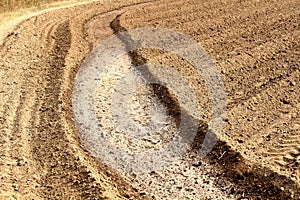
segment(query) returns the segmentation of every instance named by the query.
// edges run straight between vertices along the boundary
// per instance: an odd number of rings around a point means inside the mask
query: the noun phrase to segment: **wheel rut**
[[[8,36],[0,48],[0,156],[0,181],[0,198],[103,199],[199,199],[203,198],[226,199],[248,198],[253,199],[299,199],[299,171],[299,92],[298,86],[299,78],[299,43],[297,26],[299,20],[298,1],[290,0],[286,2],[274,1],[266,3],[261,1],[205,1],[201,2],[193,0],[188,1],[190,5],[180,0],[169,2],[165,0],[155,1],[134,0],[99,2],[53,11],[25,20]],[[91,50],[111,35],[134,28],[146,26],[164,27],[179,31],[192,37],[208,50],[219,67],[225,82],[228,99],[228,118],[223,132],[214,148],[205,159],[199,160],[197,154],[209,125],[209,115],[203,119],[191,148],[178,162],[163,170],[141,175],[124,174],[109,167],[90,156],[78,137],[74,125],[71,99],[74,80],[81,63]],[[204,84],[192,75],[189,64],[171,53],[148,50],[131,51],[128,56],[134,67],[151,62],[169,64],[183,73],[199,89],[197,94],[207,94]],[[146,92],[152,95],[154,103],[161,104],[167,110],[166,114],[179,124],[179,114],[188,114],[188,109],[179,112],[178,100],[165,88],[153,84]],[[198,97],[208,114],[209,101],[202,97]],[[120,38],[125,44],[134,42],[132,37]],[[134,97],[142,102],[147,103],[141,95]],[[105,113],[100,113],[100,119],[105,118]],[[191,121],[199,120],[189,116]]]

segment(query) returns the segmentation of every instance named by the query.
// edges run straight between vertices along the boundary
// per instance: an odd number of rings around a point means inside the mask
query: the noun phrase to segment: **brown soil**
[[[299,34],[300,4],[298,0],[278,1],[244,1],[230,0],[218,1],[176,0],[172,1],[162,0],[156,1],[137,0],[123,1],[119,0],[94,3],[51,11],[26,20],[10,33],[0,48],[0,155],[0,197],[4,199],[8,198],[93,199],[217,199],[300,199],[300,99]],[[200,95],[198,100],[204,109],[203,123],[190,151],[176,163],[161,172],[157,171],[142,175],[123,174],[114,170],[90,156],[78,138],[74,125],[71,100],[74,78],[83,60],[95,46],[114,33],[128,29],[147,26],[162,27],[178,31],[192,37],[208,51],[222,73],[227,95],[227,117],[225,126],[213,151],[203,160],[197,159],[197,150],[203,139],[203,132],[208,128],[209,108],[206,98]],[[145,49],[130,55],[135,64],[146,62],[161,63],[177,69],[191,81],[198,94],[207,94],[206,90],[200,79],[193,78],[189,64],[171,53]],[[166,91],[154,87],[149,91],[166,96]]]

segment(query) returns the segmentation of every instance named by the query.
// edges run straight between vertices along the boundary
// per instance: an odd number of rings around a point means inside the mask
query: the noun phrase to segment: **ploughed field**
[[[287,199],[298,199],[300,194],[300,55],[300,9],[300,2],[296,0],[280,1],[240,0],[191,0],[187,1],[179,0],[132,0],[102,1],[50,11],[23,21],[6,38],[0,49],[0,198],[103,199]],[[91,50],[113,34],[141,27],[159,27],[177,31],[196,40],[209,54],[217,66],[222,77],[226,94],[226,115],[224,127],[213,150],[204,158],[200,159],[197,153],[206,132],[210,127],[210,102],[208,90],[201,77],[196,77],[191,64],[171,52],[163,52],[156,49],[141,49],[124,58],[132,61],[133,66],[145,63],[163,64],[179,71],[181,75],[187,79],[194,90],[201,109],[201,123],[197,135],[188,151],[175,162],[159,170],[140,174],[128,173],[115,169],[92,156],[78,135],[75,125],[72,104],[72,94],[76,75],[83,61],[89,54]],[[177,132],[171,126],[157,138],[139,141],[122,136],[113,127],[110,112],[111,90],[121,74],[121,68],[108,72],[97,90],[97,98],[96,112],[100,123],[116,144],[132,150],[159,149]],[[155,86],[142,88],[133,95],[131,103],[132,113],[137,123],[144,123],[148,118],[146,108],[157,104],[165,110],[158,119],[178,119],[176,98],[163,88]]]

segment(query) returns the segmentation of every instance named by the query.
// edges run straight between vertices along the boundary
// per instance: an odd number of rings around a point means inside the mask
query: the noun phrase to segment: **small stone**
[[[106,174],[109,178],[111,176],[111,172],[110,171],[106,171]]]
[[[142,196],[145,196],[146,194],[146,192],[140,192],[141,197]]]
[[[290,104],[290,100],[286,99],[282,99],[281,102],[284,104]]]
[[[202,164],[200,161],[191,165],[194,167],[198,167],[202,165]]]
[[[292,86],[296,86],[296,82],[294,81],[290,81],[290,85]]]
[[[243,143],[243,140],[239,139],[238,140],[237,139],[238,143]]]

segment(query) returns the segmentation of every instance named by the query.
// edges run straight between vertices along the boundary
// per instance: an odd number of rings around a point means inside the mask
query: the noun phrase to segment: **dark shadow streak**
[[[154,84],[151,89],[167,110],[169,115],[173,117],[176,121],[176,124],[179,125],[181,116],[188,117],[189,121],[192,126],[195,123],[199,124],[197,133],[191,146],[191,153],[197,153],[201,147],[205,137],[209,140],[207,141],[214,143],[217,139],[217,141],[213,149],[204,159],[212,165],[213,165],[217,172],[210,174],[213,176],[228,180],[236,186],[231,193],[235,194],[243,194],[245,197],[253,199],[298,199],[300,196],[300,189],[295,182],[269,169],[247,164],[245,160],[239,152],[233,150],[226,142],[218,140],[216,135],[213,133],[208,134],[209,128],[207,124],[199,120],[188,114],[188,112],[180,107],[178,100],[169,92],[168,88],[158,84]],[[137,45],[135,41],[131,39],[130,35],[126,33],[126,29],[120,23],[120,14],[111,22],[110,26],[114,32],[125,45],[128,51],[132,45]],[[141,56],[138,51],[131,51],[128,53],[132,60],[132,64],[135,66],[146,64],[146,59]],[[141,75],[149,78],[150,71],[140,71]],[[215,184],[222,188],[222,183],[216,179]],[[159,83],[158,79],[152,75],[151,80],[155,80]],[[123,32],[122,36],[117,34]],[[188,123],[187,126],[191,126]]]

